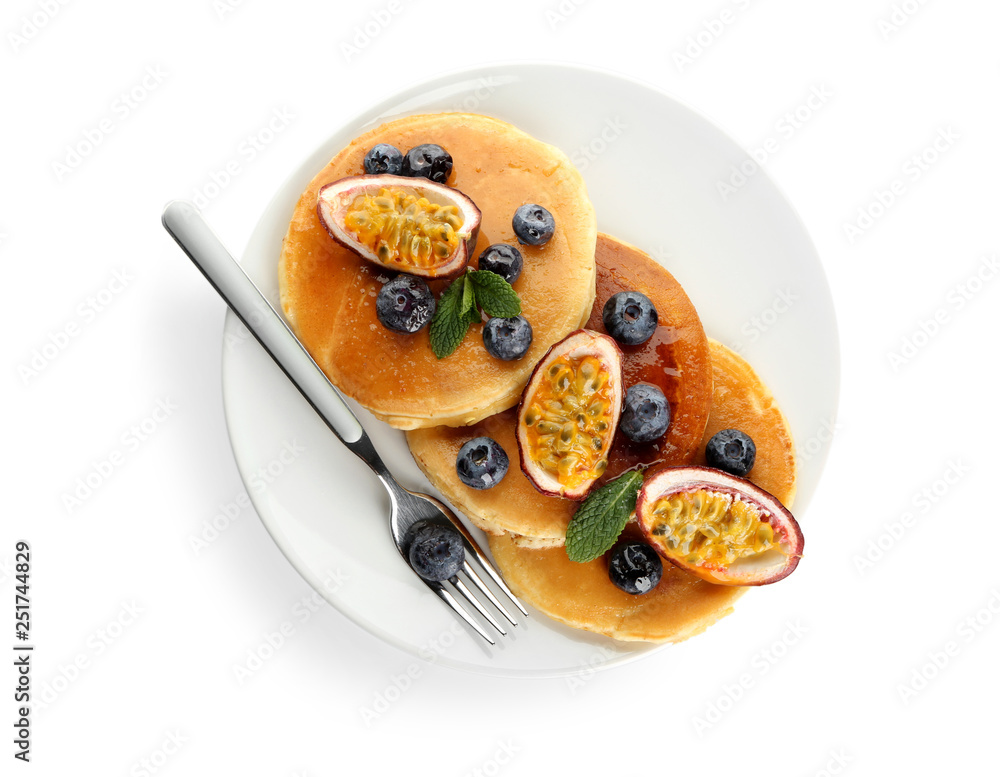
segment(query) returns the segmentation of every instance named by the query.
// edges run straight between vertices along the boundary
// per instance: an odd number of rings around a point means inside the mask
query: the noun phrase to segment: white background
[[[973,770],[991,756],[997,713],[1000,577],[992,555],[997,509],[987,498],[998,459],[996,411],[998,96],[997,5],[986,0],[810,3],[787,0],[701,0],[659,8],[633,1],[440,5],[426,0],[346,3],[182,0],[155,12],[140,3],[8,0],[0,19],[0,88],[5,110],[0,148],[0,256],[4,269],[4,490],[10,496],[0,534],[0,651],[13,646],[14,543],[32,544],[33,699],[31,766],[13,760],[14,660],[2,659],[0,771],[7,773],[324,775],[370,773],[529,775],[573,771],[780,774],[927,774]],[[248,508],[214,536],[204,528],[244,491],[229,448],[220,393],[223,304],[161,229],[158,216],[166,200],[210,194],[204,211],[224,241],[239,254],[264,206],[292,168],[340,124],[398,89],[461,66],[528,59],[599,66],[646,81],[705,113],[749,151],[779,140],[763,166],[793,202],[818,247],[838,310],[843,370],[840,416],[824,479],[805,518],[810,554],[792,579],[739,605],[736,613],[699,638],[630,665],[569,680],[499,680],[427,664],[382,643],[315,598]],[[78,482],[112,462],[110,474],[77,505],[67,502]],[[291,117],[250,157],[246,144],[277,116]],[[656,148],[634,162],[655,172]],[[787,112],[803,119],[789,135]]]

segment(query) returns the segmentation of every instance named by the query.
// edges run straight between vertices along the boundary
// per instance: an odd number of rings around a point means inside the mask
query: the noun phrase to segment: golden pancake
[[[726,428],[736,428],[749,435],[756,445],[756,460],[748,479],[773,495],[788,508],[792,508],[796,487],[796,469],[793,438],[787,421],[770,391],[753,369],[741,356],[717,341],[709,340],[714,378],[713,406],[695,464],[707,466],[704,455],[705,446],[714,434]]]
[[[552,344],[580,326],[590,313],[594,295],[596,230],[594,213],[582,177],[563,152],[501,121],[480,115],[454,113],[410,116],[386,123],[354,140],[315,177],[297,203],[283,246],[279,268],[282,310],[296,334],[334,384],[388,424],[403,429],[472,423],[515,404],[534,364]],[[384,271],[332,240],[316,214],[317,191],[328,182],[363,173],[363,156],[376,143],[389,143],[404,151],[423,143],[438,143],[452,155],[455,165],[448,183],[470,197],[483,213],[475,255],[492,243],[517,244],[511,221],[516,208],[525,203],[539,203],[553,214],[557,230],[544,246],[519,246],[524,258],[524,270],[513,286],[522,300],[523,315],[531,322],[534,338],[529,352],[521,361],[503,362],[489,355],[482,345],[481,326],[475,323],[454,354],[439,361],[430,349],[427,327],[412,335],[399,334],[382,326],[375,315],[375,297],[387,276]],[[437,295],[445,286],[445,280],[430,284]]]
[[[649,593],[636,596],[621,591],[609,580],[606,556],[584,564],[570,561],[563,547],[534,549],[520,545],[511,535],[489,537],[491,552],[505,580],[517,596],[559,622],[624,641],[678,642],[697,634],[728,613],[747,588],[712,584],[702,580],[664,561],[662,581]],[[757,449],[756,463],[748,478],[789,505],[795,482],[795,463],[790,430],[771,393],[742,358],[719,343],[710,340],[715,381],[713,404],[704,441],[723,428],[740,428],[754,439]],[[630,522],[622,536],[626,539],[643,540],[637,526]]]
[[[588,327],[605,332],[600,314],[607,299],[618,291],[637,290],[647,295],[657,308],[660,324],[648,342],[638,346],[622,346],[624,386],[645,380],[660,386],[670,404],[673,419],[667,434],[658,442],[638,446],[619,433],[610,452],[607,472],[597,486],[638,464],[683,465],[693,461],[702,442],[712,399],[711,363],[708,342],[694,307],[673,275],[639,249],[600,233],[597,242],[597,296]],[[517,543],[538,547],[564,544],[567,524],[580,503],[539,493],[522,472],[515,437],[516,414],[513,410],[485,419],[472,426],[454,429],[439,427],[408,432],[407,439],[413,457],[435,488],[480,528],[491,534],[510,532],[518,536]],[[504,448],[511,462],[506,478],[490,490],[478,491],[463,485],[454,469],[458,451],[465,442],[479,436],[490,436]]]

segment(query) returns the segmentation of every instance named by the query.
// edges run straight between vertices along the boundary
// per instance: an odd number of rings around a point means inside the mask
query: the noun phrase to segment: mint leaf
[[[471,323],[474,307],[462,314],[462,309],[467,283],[464,276],[460,276],[444,290],[438,300],[435,312],[429,328],[430,347],[439,360],[452,354],[463,340]]]
[[[467,274],[463,274],[453,283],[462,285],[461,302],[459,309],[460,316],[468,316],[471,312],[475,304],[475,294],[473,284],[469,282]]]
[[[520,299],[509,283],[499,275],[490,271],[480,270],[469,270],[466,275],[474,288],[476,301],[485,313],[490,316],[507,318],[519,315],[521,311]]]
[[[597,558],[613,546],[635,508],[637,496],[643,481],[643,473],[639,470],[631,470],[592,493],[576,511],[568,526],[566,537],[566,551],[571,561],[586,562]]]

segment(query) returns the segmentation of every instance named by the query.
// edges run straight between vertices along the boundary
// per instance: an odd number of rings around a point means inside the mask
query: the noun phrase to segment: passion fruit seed
[[[363,194],[356,196],[348,208],[344,220],[344,226],[364,247],[373,252],[383,264],[395,265],[403,269],[414,267],[427,268],[449,260],[460,242],[458,231],[464,224],[458,206],[436,204],[402,189],[381,187],[377,195]]]
[[[765,514],[755,506],[731,494],[700,489],[695,491],[677,493],[661,498],[654,504],[652,512],[651,533],[665,544],[666,548],[690,564],[728,567],[738,560],[774,549],[784,553]]]
[[[608,371],[597,357],[587,356],[580,358],[559,357],[547,367],[524,416],[531,457],[547,471],[555,475],[563,487],[572,488],[602,475],[608,464],[607,457],[610,441],[607,434],[614,415],[613,400]]]

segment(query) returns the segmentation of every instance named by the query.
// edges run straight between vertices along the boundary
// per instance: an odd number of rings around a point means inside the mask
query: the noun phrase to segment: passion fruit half
[[[340,179],[324,186],[318,191],[317,210],[320,221],[334,239],[370,262],[389,269],[429,278],[450,277],[462,271],[468,263],[477,239],[482,213],[471,199],[456,189],[424,179],[390,175],[362,175]]]
[[[773,583],[789,575],[796,567],[802,552],[804,540],[796,520],[777,498],[746,480],[720,471],[701,467],[664,468],[647,479],[638,495],[635,512],[637,521],[647,540],[666,560],[706,581],[719,584],[747,586]]]
[[[620,417],[623,392],[621,352],[612,337],[588,330],[577,330],[552,346],[536,366],[523,392],[517,415],[517,438],[522,470],[540,493],[576,500],[583,500],[608,467],[608,456]]]

